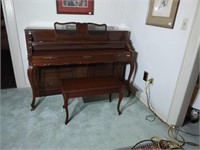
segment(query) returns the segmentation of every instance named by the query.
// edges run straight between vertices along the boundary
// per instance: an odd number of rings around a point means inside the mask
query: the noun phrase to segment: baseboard
[[[143,103],[148,107],[146,94],[144,92],[138,91],[132,84],[131,86],[130,89],[131,87],[131,92]],[[163,122],[167,123],[167,116],[166,115],[161,113],[161,111],[159,111],[159,109],[154,106],[154,112]]]

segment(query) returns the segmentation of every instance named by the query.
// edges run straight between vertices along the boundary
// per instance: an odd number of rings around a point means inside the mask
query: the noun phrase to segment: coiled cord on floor
[[[168,130],[168,134],[170,138],[180,143],[179,145],[182,147],[183,146],[186,144],[192,146],[200,147],[200,145],[192,142],[186,141],[185,140],[181,134],[179,133],[179,129],[177,127],[171,126],[170,126]]]
[[[154,141],[155,137],[151,138],[149,141],[153,141],[158,143],[158,146],[161,150],[161,143],[170,147],[170,149],[182,149],[182,147],[186,144],[190,145],[191,146],[195,146],[200,147],[200,145],[192,142],[185,141],[185,140],[182,135],[180,135],[179,131],[183,132],[187,134],[189,134],[193,136],[198,136],[200,135],[196,135],[189,133],[185,132],[174,126],[170,126],[159,117],[157,115],[154,110],[154,109],[150,100],[150,95],[149,91],[150,91],[149,87],[151,83],[151,82],[149,79],[145,84],[145,92],[147,99],[147,103],[148,107],[153,114],[154,115],[150,115],[146,116],[146,120],[151,121],[149,122],[154,122],[156,117],[158,118],[169,127],[168,132],[168,136],[172,139],[170,140],[168,140],[161,138],[156,138],[160,140],[155,140]],[[134,147],[143,142],[145,142],[148,140],[144,140],[144,141],[139,142],[134,146],[131,148],[134,149]],[[173,140],[174,141],[170,141],[172,140]]]

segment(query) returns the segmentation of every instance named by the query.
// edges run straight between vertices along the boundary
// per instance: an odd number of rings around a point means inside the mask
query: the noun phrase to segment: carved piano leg
[[[120,105],[123,98],[123,88],[124,87],[120,88],[119,93],[119,99],[117,108],[118,112],[118,115],[121,115],[122,113],[120,109]]]
[[[33,94],[32,99],[31,107],[33,108],[31,110],[32,112],[35,108],[35,98],[36,98],[35,94],[36,96],[35,92],[36,94],[34,82],[33,75],[35,71],[35,67],[31,66],[29,66],[27,72],[28,76],[32,91],[32,96]]]
[[[31,106],[32,107],[31,111],[34,111],[36,107],[35,106],[35,99],[36,99],[33,95]]]

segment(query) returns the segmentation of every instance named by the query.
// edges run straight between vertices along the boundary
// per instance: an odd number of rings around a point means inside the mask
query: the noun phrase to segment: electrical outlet
[[[182,22],[181,30],[186,30],[189,22],[189,18],[184,18]]]
[[[148,78],[148,72],[144,71],[143,78],[143,80],[147,82]]]

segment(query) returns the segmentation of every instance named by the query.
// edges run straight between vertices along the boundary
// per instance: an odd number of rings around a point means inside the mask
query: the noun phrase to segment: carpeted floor
[[[157,119],[153,122],[149,122],[144,118],[151,113],[146,106],[133,96],[124,98],[121,104],[122,110],[122,115],[118,116],[117,110],[118,94],[114,95],[113,101],[110,103],[107,96],[103,96],[98,99],[88,100],[84,102],[82,98],[69,99],[69,112],[72,119],[66,127],[64,123],[65,119],[65,112],[62,107],[63,103],[63,99],[62,95],[59,95],[37,98],[38,106],[34,111],[30,111],[31,96],[32,97],[30,88],[16,89],[1,90],[1,121],[0,140],[1,142],[0,149],[20,149],[24,150],[31,149],[35,150],[39,149],[43,150],[46,149],[85,150],[108,150],[121,149],[121,150],[134,145],[141,140],[148,139],[154,136],[156,136],[168,139],[169,137],[167,133],[168,126]],[[189,132],[198,132],[198,123],[196,124],[189,124],[182,128]],[[185,139],[197,143],[200,137],[183,134]],[[185,144],[184,149],[197,149],[199,148],[186,145]]]

